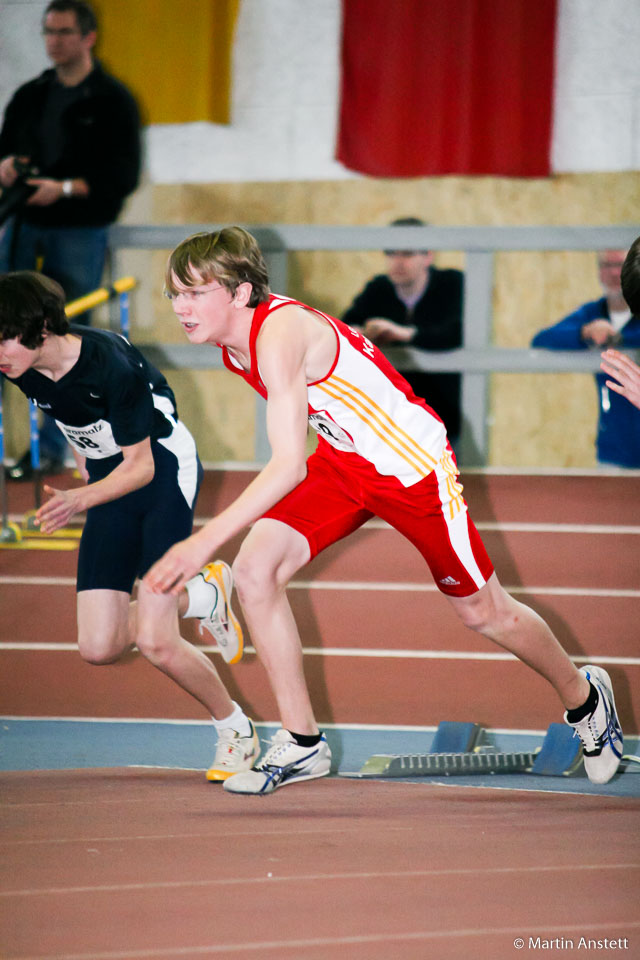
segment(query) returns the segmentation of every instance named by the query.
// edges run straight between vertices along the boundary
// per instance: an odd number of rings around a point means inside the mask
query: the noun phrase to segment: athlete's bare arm
[[[324,340],[325,323],[297,307],[280,308],[264,325],[257,342],[257,354],[261,375],[268,392],[267,409],[267,431],[272,453],[269,462],[235,501],[192,536],[171,548],[151,569],[145,579],[146,584],[156,593],[179,593],[184,584],[233,536],[255,521],[303,480],[306,474],[306,442],[308,415],[307,383],[311,379],[322,376],[330,367],[335,350],[335,335],[329,330],[330,339]]]
[[[153,479],[155,467],[149,437],[137,444],[122,448],[123,461],[109,474],[104,479],[82,486],[63,490],[44,485],[44,491],[51,496],[37,511],[36,519],[44,533],[51,533],[65,526],[75,514],[85,511],[91,507],[111,501],[146,485]]]

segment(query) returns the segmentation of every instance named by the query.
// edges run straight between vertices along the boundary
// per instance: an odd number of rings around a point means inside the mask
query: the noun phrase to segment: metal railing
[[[463,429],[460,444],[461,458],[466,465],[486,462],[488,443],[488,377],[493,372],[590,372],[599,369],[599,352],[548,351],[492,347],[491,326],[496,252],[508,251],[592,251],[602,249],[627,249],[640,232],[640,226],[402,227],[275,225],[270,226],[246,225],[259,244],[267,262],[272,289],[286,294],[288,290],[288,254],[303,251],[361,251],[395,249],[461,251],[465,253],[464,346],[457,350],[434,353],[408,348],[392,348],[385,352],[398,369],[463,372],[462,401]],[[125,249],[170,250],[192,233],[219,229],[222,224],[190,224],[182,225],[112,226],[109,236],[111,270],[115,276],[120,269],[119,252]],[[187,344],[173,345],[141,344],[141,348],[152,361],[166,368],[208,369],[222,367],[219,353]],[[270,455],[264,427],[263,402],[258,398],[260,412],[255,445],[256,462],[264,462]]]

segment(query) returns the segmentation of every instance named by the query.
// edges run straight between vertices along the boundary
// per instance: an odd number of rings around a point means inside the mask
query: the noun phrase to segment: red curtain
[[[528,177],[549,175],[556,0],[343,0],[341,99],[337,159],[350,169],[376,177],[414,177],[449,174],[496,175]]]

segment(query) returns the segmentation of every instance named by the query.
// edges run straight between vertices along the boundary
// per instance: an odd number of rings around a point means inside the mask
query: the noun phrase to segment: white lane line
[[[436,585],[429,582],[388,582],[366,581],[304,580],[294,580],[289,583],[287,589],[370,591],[419,592],[440,593]],[[504,585],[504,589],[511,594],[593,597],[605,597],[618,598],[623,597],[640,598],[640,589],[628,588],[615,589],[590,587],[572,587]]]
[[[440,593],[436,585],[428,582],[351,581],[333,580],[294,580],[288,584],[287,589],[336,591],[407,592]],[[604,598],[640,598],[640,589],[624,588],[570,587],[505,585],[505,591],[515,595],[565,596]],[[75,586],[75,577],[26,576],[0,575],[0,585],[51,586]]]
[[[200,956],[228,955],[236,953],[295,950],[298,958],[307,950],[317,948],[336,948],[340,946],[446,940],[487,936],[515,937],[519,942],[524,932],[527,937],[545,939],[557,934],[559,938],[572,933],[576,936],[587,934],[608,933],[610,940],[626,939],[613,932],[620,930],[625,932],[640,927],[640,921],[629,921],[619,920],[614,922],[567,924],[560,926],[526,927],[522,924],[518,927],[485,927],[370,934],[339,937],[234,943],[169,948],[159,947],[153,949],[46,955],[15,957],[11,960],[147,960],[167,960]],[[469,945],[468,955],[474,955],[473,946]]]
[[[640,526],[631,524],[597,524],[569,523],[505,521],[474,521],[476,528],[480,531],[497,532],[538,533],[613,535],[621,534],[634,535],[640,535]],[[372,518],[360,529],[393,529],[390,524],[378,518]]]
[[[16,585],[39,586],[75,586],[76,581],[75,577],[30,576],[29,576],[3,575],[0,578],[0,585]]]
[[[472,876],[528,874],[537,873],[569,873],[589,871],[627,871],[640,870],[640,863],[614,864],[609,865],[593,864],[565,864],[561,865],[449,868],[408,871],[367,871],[274,876],[224,878],[220,877],[198,880],[157,881],[141,883],[102,884],[62,887],[49,887],[0,891],[0,898],[35,896],[52,896],[87,893],[113,892],[179,888],[274,883],[322,882],[351,880],[396,879],[409,879],[451,876]]]
[[[411,659],[481,661],[509,661],[520,662],[514,654],[504,652],[455,651],[441,650],[430,650],[321,647],[302,647],[303,654],[310,656],[392,659]],[[59,652],[78,652],[77,644],[71,643],[27,642],[23,643],[13,642],[0,642],[0,651],[12,650],[26,652],[52,651]],[[640,666],[640,658],[628,657],[601,656],[595,654],[587,656],[574,656],[570,658],[576,663],[596,663],[633,666]],[[205,653],[219,653],[217,646],[205,645],[198,645],[198,649]],[[245,655],[256,655],[255,647],[245,646]],[[139,652],[134,649],[133,653]]]
[[[69,717],[33,715],[0,715],[0,721],[37,722],[47,721],[51,722],[105,724],[113,723],[124,724],[161,724],[181,726],[196,726],[211,728],[211,720],[162,718],[112,717],[87,717],[77,716]],[[323,729],[366,731],[418,732],[435,733],[436,725],[401,725],[346,723],[323,723]],[[545,729],[527,729],[489,728],[493,733],[543,736],[547,733]],[[272,727],[277,728],[281,725],[278,719],[263,721],[256,721],[255,726],[259,729]]]
[[[217,841],[231,837],[244,837],[255,838],[255,829],[243,831],[235,830],[226,830],[222,833],[219,829],[212,833],[192,833],[149,835],[128,835],[109,837],[47,838],[28,840],[1,840],[0,847],[5,848],[19,846],[103,843],[142,842],[164,840],[208,839]],[[325,835],[329,829],[332,833],[339,833],[370,832],[370,825],[346,827],[336,827],[332,822],[322,827],[294,829],[289,826],[278,829],[260,829],[260,837],[287,835],[299,837],[318,834]],[[385,826],[385,833],[413,832],[414,828],[409,826]],[[6,805],[5,809],[23,808],[27,806],[51,806],[57,804],[28,804]],[[136,770],[145,767],[136,765]],[[155,767],[151,769],[165,769]]]
[[[474,521],[476,528],[480,531],[497,532],[538,533],[613,535],[640,535],[640,525],[628,524],[605,524],[571,523],[504,521]],[[391,525],[379,518],[375,517],[365,523],[360,529],[375,529],[392,530]],[[209,518],[199,517],[194,520],[194,527],[202,527],[207,523]],[[23,518],[18,514],[8,516],[9,520],[19,524]]]

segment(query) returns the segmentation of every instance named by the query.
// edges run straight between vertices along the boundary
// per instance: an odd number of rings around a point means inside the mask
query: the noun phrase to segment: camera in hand
[[[38,175],[38,169],[27,162],[14,158],[14,166],[18,174],[18,178],[11,187],[3,189],[0,199],[0,225],[10,216],[34,193],[37,188],[27,183],[28,179]]]

